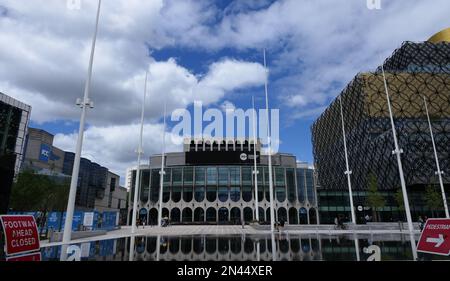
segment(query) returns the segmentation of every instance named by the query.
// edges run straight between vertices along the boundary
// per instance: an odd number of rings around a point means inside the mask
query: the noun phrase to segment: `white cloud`
[[[139,138],[140,124],[133,124],[129,125],[122,125],[103,127],[91,126],[85,131],[84,138],[82,156],[101,165],[118,174],[124,179],[126,168],[137,164],[137,156],[136,152]],[[162,140],[163,126],[160,124],[153,124],[149,123],[144,125],[143,142],[144,157],[142,159],[142,164],[148,163],[149,156],[153,154],[161,153],[162,149]],[[67,151],[74,151],[78,133],[71,134],[56,134],[54,140],[54,145],[57,147]],[[182,147],[172,143],[170,133],[166,133],[166,150],[172,152],[181,151]]]

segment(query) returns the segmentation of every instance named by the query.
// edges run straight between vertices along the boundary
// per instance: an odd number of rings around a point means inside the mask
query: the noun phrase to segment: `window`
[[[217,168],[213,167],[208,167],[207,170],[207,184],[210,185],[217,185]]]
[[[193,168],[191,167],[184,167],[183,172],[183,177],[184,185],[192,185],[193,183]]]
[[[179,202],[181,199],[181,186],[173,186],[172,189],[172,201],[177,202]]]
[[[204,185],[205,183],[205,168],[203,167],[196,167],[195,170],[195,184],[198,185]]]
[[[284,168],[275,168],[275,184],[278,186],[283,186],[285,185],[285,181]]]
[[[218,190],[218,197],[219,201],[224,202],[226,202],[228,199],[228,187],[226,186],[220,186]]]
[[[294,202],[296,199],[296,190],[294,174],[294,169],[286,169],[286,176],[288,195],[288,199],[290,202]]]
[[[313,171],[311,170],[306,170],[306,183],[308,200],[311,204],[315,204],[315,199],[314,186]]]
[[[299,202],[300,202],[304,203],[305,201],[306,196],[305,195],[305,180],[304,169],[297,169],[296,175],[297,177],[297,188],[298,198]]]
[[[158,169],[152,169],[151,174],[151,195],[150,193],[151,201],[153,202],[157,202],[159,199],[160,181],[160,173],[159,175],[160,170]]]
[[[205,194],[205,190],[204,186],[196,186],[194,192],[195,190],[195,192],[194,196],[196,201],[198,202],[202,202],[204,200]]]
[[[242,195],[243,200],[246,202],[250,202],[252,199],[252,186],[250,185],[248,186],[243,186]]]
[[[224,185],[228,186],[229,182],[229,171],[227,167],[219,167],[218,169],[219,185]]]
[[[233,185],[240,185],[240,168],[238,167],[231,167],[230,170],[230,184]]]
[[[170,185],[171,181],[171,170],[170,168],[166,168],[165,170],[164,168],[164,175],[163,179],[164,183],[164,186],[166,186]]]
[[[252,183],[252,169],[249,167],[243,167],[242,170],[242,184],[245,185],[251,185]]]
[[[233,186],[232,188],[231,186],[230,193],[230,199],[234,202],[236,202],[240,200],[240,187],[238,186]]]
[[[213,186],[208,186],[206,190],[207,201],[208,200],[210,202],[214,202],[216,199],[217,187]]]
[[[172,171],[172,179],[173,185],[181,185],[182,183],[182,168],[173,168]]]
[[[183,200],[186,202],[190,202],[192,200],[193,196],[193,187],[191,186],[184,186],[183,189]]]

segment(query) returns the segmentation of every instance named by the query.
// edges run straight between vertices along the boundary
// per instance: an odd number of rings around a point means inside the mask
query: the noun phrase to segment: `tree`
[[[368,177],[368,190],[367,203],[372,209],[373,213],[373,217],[374,217],[376,221],[380,221],[379,213],[376,211],[384,207],[386,203],[384,198],[382,194],[378,191],[378,185],[376,176],[372,173],[370,173]]]
[[[17,181],[13,186],[11,193],[10,207],[15,211],[40,211],[42,214],[42,223],[45,223],[46,218],[48,211],[61,211],[65,210],[68,198],[69,188],[69,184],[68,180],[49,176],[36,174],[31,170],[26,170],[19,174]]]
[[[426,187],[425,192],[425,202],[426,206],[430,209],[432,213],[432,217],[436,216],[435,215],[435,211],[437,210],[441,210],[443,207],[443,203],[441,195],[434,186],[430,184],[430,185]]]

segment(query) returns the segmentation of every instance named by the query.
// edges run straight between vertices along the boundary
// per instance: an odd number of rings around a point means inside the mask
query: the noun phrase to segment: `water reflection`
[[[274,233],[269,235],[215,236],[184,236],[180,237],[169,236],[136,237],[134,242],[135,246],[132,260],[139,261],[269,261],[329,261],[342,260],[355,261],[359,260],[366,261],[371,254],[362,250],[374,244],[381,249],[381,260],[414,260],[409,237],[398,234],[371,234],[363,235],[359,234],[339,235],[292,235]],[[130,259],[129,252],[132,239],[128,238],[90,242],[79,245],[83,249],[81,259],[96,261],[111,260],[122,261]],[[43,260],[59,260],[60,247],[42,248]],[[419,260],[449,260],[449,258],[424,254],[419,254]]]

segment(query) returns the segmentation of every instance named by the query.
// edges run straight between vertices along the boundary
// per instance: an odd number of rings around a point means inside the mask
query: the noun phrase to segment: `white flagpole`
[[[268,156],[269,179],[269,181],[270,212],[271,216],[270,215],[271,227],[271,231],[273,234],[274,230],[275,218],[274,205],[273,182],[272,177],[273,179],[272,170],[272,163],[271,159],[272,155],[271,148],[271,142],[269,113],[268,90],[268,79],[269,73],[267,69],[266,62],[266,53],[264,48],[264,67],[266,72],[265,85],[266,112],[267,130],[267,134]],[[273,249],[275,245],[272,245]]]
[[[399,148],[396,132],[392,109],[388,89],[387,82],[384,70],[384,66],[381,65],[382,72],[387,101],[389,111],[392,130],[393,137],[394,141],[395,149],[392,153],[396,155],[399,173],[401,184],[405,209],[411,241],[411,244],[414,260],[417,260],[417,251],[414,236],[414,231],[410,209],[405,181],[404,176],[401,158],[401,154],[403,153],[403,150]]]
[[[64,244],[61,250],[60,260],[65,261],[67,258],[67,245],[71,240],[71,236],[73,216],[75,206],[76,192],[78,181],[79,170],[83,139],[84,137],[84,130],[87,107],[93,108],[93,102],[90,101],[89,96],[93,65],[96,41],[98,29],[100,12],[101,4],[101,0],[99,0],[98,5],[95,28],[91,49],[87,79],[85,85],[83,101],[77,99],[77,104],[81,107],[82,111],[80,121],[78,137],[77,139],[75,156],[73,166],[71,181],[66,214],[63,236],[62,241]]]
[[[347,178],[349,193],[350,204],[352,221],[356,226],[356,219],[354,207],[352,191],[351,178],[352,171],[350,171],[349,166],[348,152],[347,149],[346,136],[344,118],[343,111],[342,98],[343,97],[339,96],[340,109],[342,125],[342,131],[343,135],[344,147],[346,166],[346,169],[345,173],[347,176]]]
[[[440,184],[441,192],[443,200],[445,210],[446,218],[450,218],[449,213],[446,196],[442,177],[443,171],[441,171],[435,143],[433,131],[429,114],[427,103],[425,96],[423,98],[426,111],[429,128],[433,147],[436,164],[437,169],[436,173],[438,176]]]
[[[135,182],[134,193],[133,205],[132,214],[132,222],[131,233],[135,235],[137,220],[138,212],[137,208],[138,196],[140,189],[140,182],[141,174],[140,169],[141,161],[141,157],[143,153],[143,128],[144,122],[145,106],[147,86],[148,69],[145,76],[144,91],[144,95],[141,113],[141,123],[140,128],[139,143],[137,151],[138,156],[137,161],[137,165]],[[134,237],[132,237],[130,245],[130,251],[129,260],[132,261],[134,256]]]
[[[259,222],[259,217],[258,188],[258,182],[257,158],[256,160],[257,155],[256,151],[257,145],[257,138],[256,133],[257,135],[256,124],[256,117],[254,100],[254,96],[252,96],[253,116],[253,125],[254,145],[254,168],[253,175],[254,173],[255,191],[255,216],[257,221]]]
[[[163,138],[162,143],[163,141],[162,153],[161,160],[160,181],[159,203],[158,220],[158,224],[161,228],[162,224],[162,209],[163,191],[163,187],[165,171],[164,172],[165,152],[165,141],[166,121],[166,100],[164,100],[164,121]]]

